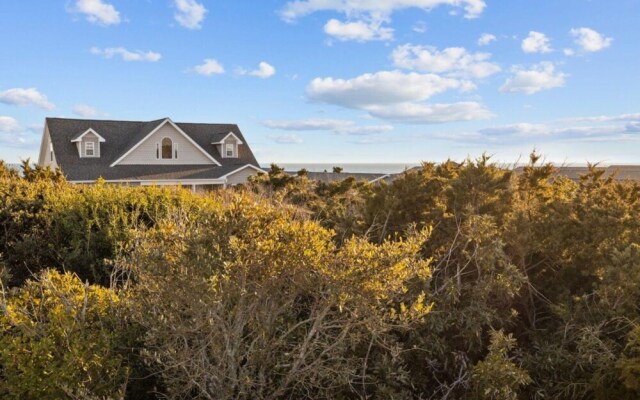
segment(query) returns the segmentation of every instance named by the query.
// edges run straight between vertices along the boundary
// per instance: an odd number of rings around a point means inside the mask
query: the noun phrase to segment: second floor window
[[[162,159],[172,159],[173,148],[173,144],[171,139],[169,138],[165,138],[162,140],[161,153]]]
[[[86,142],[85,145],[85,156],[88,157],[94,157],[95,155],[95,143],[93,142]]]
[[[226,144],[225,147],[225,153],[226,157],[235,157],[235,152],[234,145],[232,144]]]

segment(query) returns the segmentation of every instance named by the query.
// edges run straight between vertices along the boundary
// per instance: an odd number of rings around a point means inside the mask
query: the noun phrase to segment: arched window
[[[162,159],[172,159],[173,147],[173,146],[172,142],[170,138],[164,138],[162,141],[162,146],[161,144],[162,150]]]

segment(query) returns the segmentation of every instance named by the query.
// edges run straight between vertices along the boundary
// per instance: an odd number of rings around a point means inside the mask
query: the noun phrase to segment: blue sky
[[[178,122],[229,122],[239,124],[261,163],[278,162],[405,163],[480,155],[486,151],[502,162],[513,162],[535,148],[552,162],[640,163],[640,23],[640,0],[296,0],[23,0],[0,2],[0,158],[12,163],[27,157],[36,158],[45,116],[106,119],[147,120],[169,117]]]

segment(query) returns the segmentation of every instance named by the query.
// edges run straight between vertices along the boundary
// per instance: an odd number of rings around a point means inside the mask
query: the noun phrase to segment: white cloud
[[[325,24],[324,29],[325,33],[341,41],[356,41],[361,42],[377,40],[389,40],[393,39],[393,29],[382,26],[382,22],[380,21],[364,22],[366,21],[342,22],[336,19],[331,19]]]
[[[271,77],[276,74],[276,69],[271,65],[264,61],[259,63],[259,68],[250,72],[249,71],[249,75],[255,76],[264,79]]]
[[[632,124],[622,125],[592,126],[555,125],[545,124],[520,123],[516,124],[491,127],[468,132],[444,132],[434,133],[434,137],[451,140],[482,144],[493,143],[498,144],[529,143],[534,144],[542,142],[565,141],[569,140],[574,141],[632,140],[637,140],[640,132],[640,125],[637,131]]]
[[[283,134],[285,135],[271,136],[270,138],[279,144],[299,144],[303,143],[303,140],[298,135],[292,134]]]
[[[528,37],[523,40],[521,45],[522,49],[525,53],[548,53],[552,51],[549,38],[543,33],[538,32],[534,31],[530,31]]]
[[[563,51],[564,55],[567,56],[571,56],[575,55],[575,50],[574,50],[570,48],[565,48]]]
[[[529,137],[541,135],[547,135],[550,133],[548,127],[542,124],[521,123],[517,124],[509,125],[487,128],[478,130],[478,133],[484,136],[496,136],[503,137],[507,136],[520,137]]]
[[[31,148],[39,143],[39,135],[41,131],[33,133],[28,132],[19,124],[17,120],[12,117],[4,116],[0,116],[0,144],[12,147],[20,147],[22,148],[27,147]]]
[[[555,65],[550,62],[543,62],[533,66],[529,71],[518,67],[513,67],[514,75],[508,79],[500,89],[501,92],[508,93],[513,93],[520,92],[530,95],[541,91],[564,86],[567,74],[555,71]]]
[[[84,14],[87,20],[93,23],[97,23],[103,25],[118,25],[121,21],[120,15],[113,5],[106,3],[101,0],[76,0],[75,5],[70,11]]]
[[[314,101],[335,104],[350,108],[363,108],[370,105],[393,104],[404,102],[425,100],[435,95],[451,89],[459,89],[463,87],[463,83],[457,79],[446,78],[433,74],[404,73],[399,71],[382,71],[371,74],[364,74],[352,79],[316,78],[309,85],[307,89],[307,96]]]
[[[493,115],[488,109],[478,102],[462,102],[447,104],[430,104],[406,102],[388,106],[377,105],[368,107],[369,113],[373,116],[398,122],[413,124],[437,124],[450,122],[478,120],[491,118]]]
[[[90,49],[91,53],[95,55],[101,56],[105,58],[110,59],[116,56],[120,56],[123,61],[130,62],[134,61],[145,62],[156,62],[160,60],[162,56],[159,53],[151,51],[146,52],[140,51],[130,51],[126,49],[121,47],[115,48],[109,48],[101,49],[96,47]]]
[[[407,44],[398,47],[393,51],[392,56],[395,66],[402,68],[434,73],[446,73],[450,76],[472,78],[485,78],[502,70],[499,65],[486,61],[490,59],[491,55],[487,53],[469,53],[466,49],[459,47],[447,48],[441,51],[433,47],[429,47]]]
[[[307,119],[303,120],[287,120],[277,121],[271,120],[263,121],[263,125],[269,128],[292,131],[330,131],[342,135],[371,135],[389,132],[393,130],[393,126],[389,125],[377,125],[359,126],[353,121],[347,120],[325,119]]]
[[[194,0],[174,0],[177,11],[174,15],[175,20],[182,26],[188,29],[198,29],[202,28],[202,24],[208,11],[204,6],[204,5]]]
[[[41,93],[35,88],[14,88],[0,92],[0,103],[19,106],[35,106],[47,110],[52,110],[56,107],[52,103],[48,101],[47,97]]]
[[[477,42],[479,46],[486,46],[495,41],[497,41],[497,37],[495,35],[487,33],[483,33]]]
[[[94,118],[106,115],[106,114],[91,106],[83,104],[76,104],[73,109],[73,113],[79,116],[86,118]]]
[[[611,115],[605,115],[590,117],[585,117],[573,118],[567,119],[567,121],[577,123],[605,122],[640,122],[640,113],[629,113],[631,114]]]
[[[582,27],[580,28],[571,29],[570,33],[574,38],[575,43],[581,47],[583,51],[590,52],[597,52],[609,47],[613,43],[613,38],[606,37],[594,30],[589,28]]]
[[[449,104],[427,104],[423,102],[435,95],[454,89],[462,91],[469,90],[473,85],[468,82],[444,77],[433,74],[403,73],[399,71],[382,71],[372,74],[365,74],[349,80],[329,78],[317,78],[312,81],[307,88],[307,94],[310,100],[336,105],[352,109],[363,110],[373,117],[406,123],[427,124],[490,118],[492,114],[478,102],[464,102]]]
[[[201,75],[207,76],[211,76],[217,74],[224,74],[225,70],[223,66],[215,59],[205,59],[203,64],[194,67],[193,70],[197,73]]]
[[[427,11],[440,6],[448,6],[465,9],[465,18],[475,18],[480,16],[486,7],[485,0],[295,0],[287,3],[281,13],[282,18],[287,21],[293,21],[301,17],[320,11],[336,11],[349,16],[358,16],[365,15],[382,20],[387,19],[395,11],[410,8],[418,8]]]
[[[19,124],[17,120],[12,117],[0,116],[0,133],[16,133],[24,131]]]

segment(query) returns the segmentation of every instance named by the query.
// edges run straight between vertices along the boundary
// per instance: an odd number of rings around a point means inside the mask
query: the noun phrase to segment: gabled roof
[[[222,166],[210,165],[123,165],[109,166],[128,150],[164,122],[166,118],[153,121],[123,121],[46,118],[46,124],[50,135],[57,163],[69,181],[89,181],[102,177],[106,179],[126,179],[131,176],[150,176],[177,173],[192,174],[202,179],[217,178],[224,170],[228,172],[248,164],[259,166],[249,146],[239,146],[238,158],[222,158],[217,149],[211,142],[226,136],[231,132],[246,144],[244,136],[236,124],[174,123],[210,156]],[[101,146],[101,158],[80,158],[75,144],[70,141],[90,129],[97,131],[107,142]]]
[[[90,128],[91,129],[86,130],[85,132],[81,133],[73,138],[72,138],[71,142],[75,143],[76,142],[80,142],[84,136],[90,133],[91,133],[98,137],[99,142],[104,143],[106,140],[94,130]]]
[[[241,139],[236,136],[233,132],[229,132],[228,134],[218,141],[216,142],[212,142],[212,144],[223,144],[227,139],[230,136],[234,137],[238,142],[237,144],[244,144]]]
[[[143,133],[147,133],[141,139],[134,143],[130,148],[126,149],[122,155],[110,165],[112,167],[119,164],[124,159],[143,143],[156,132],[164,126],[164,125],[169,124],[174,128],[209,159],[219,166],[221,165],[219,162],[201,147],[197,143],[169,118],[166,118],[156,125],[157,120],[145,125],[143,129]],[[149,133],[145,132],[155,125]]]

